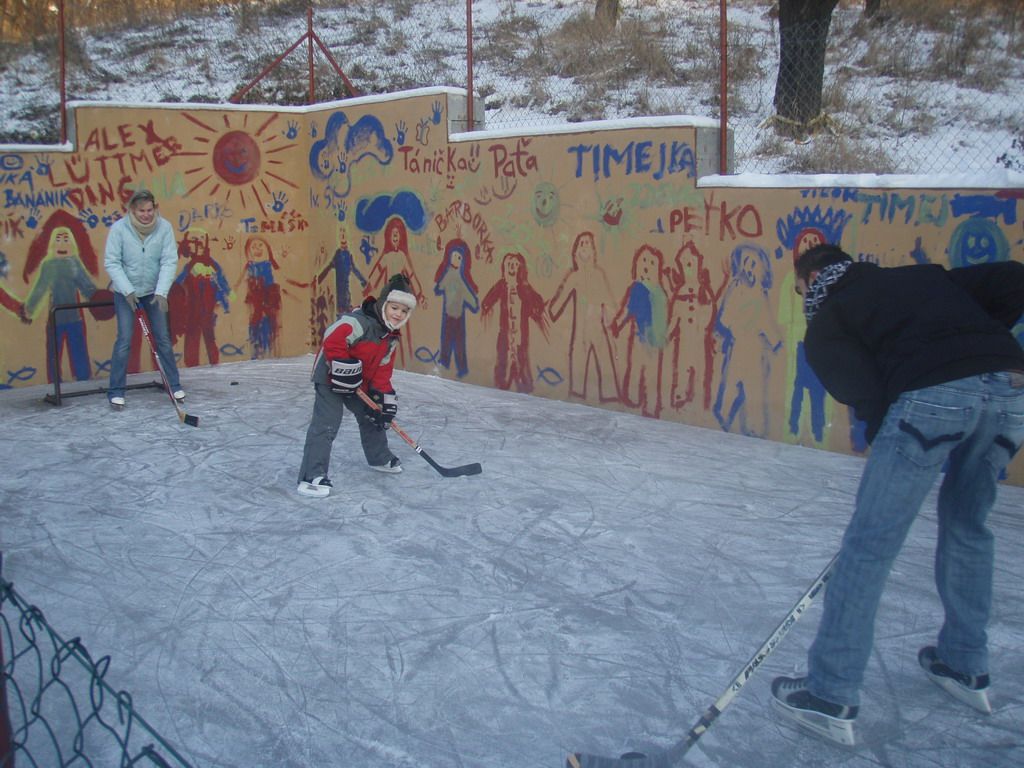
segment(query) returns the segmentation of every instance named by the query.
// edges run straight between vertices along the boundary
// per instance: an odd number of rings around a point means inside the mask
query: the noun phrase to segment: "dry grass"
[[[882,174],[891,173],[896,170],[891,160],[883,149],[867,141],[856,140],[842,136],[835,136],[824,134],[816,137],[806,143],[788,147],[786,152],[782,153],[786,158],[783,165],[783,172],[792,173],[863,173],[867,169],[874,173]]]
[[[680,30],[654,0],[623,0],[620,21],[613,29],[593,19],[593,0],[577,4],[550,3],[554,10],[564,7],[564,17],[549,28],[525,12],[523,0],[500,0],[498,18],[474,26],[477,85],[489,111],[506,106],[580,121],[617,115],[720,114],[719,37],[717,3],[699,4]],[[829,172],[858,158],[873,162],[879,153],[860,150],[864,141],[875,141],[883,128],[898,142],[916,132],[923,135],[952,118],[929,108],[929,93],[956,85],[1001,96],[1006,87],[1006,73],[1024,53],[1024,0],[882,0],[882,15],[871,23],[862,19],[863,0],[842,0],[833,20],[823,98],[825,122],[840,133],[836,141],[814,140],[815,152],[801,148],[798,168],[822,161],[829,145],[841,154]],[[397,23],[433,0],[312,0],[313,8],[351,8],[341,43],[334,51],[352,82],[364,93],[386,92],[427,85],[462,85],[451,63],[453,54]],[[240,34],[219,50],[222,60],[246,61],[249,80],[280,53],[262,32],[280,26],[280,19],[304,17],[310,0],[122,0],[116,3],[74,3],[73,24],[126,25],[131,12],[144,12],[153,24],[177,13],[197,13],[228,5]],[[728,33],[729,114],[737,120],[770,116],[778,38],[777,27],[747,26],[731,11]],[[303,57],[294,57],[251,92],[245,101],[287,104],[306,103],[308,78]],[[94,65],[86,46],[73,33],[68,48],[72,79],[112,79]],[[317,98],[344,97],[333,69],[321,72],[317,63]],[[157,67],[168,62],[147,41],[127,54]],[[771,18],[768,0],[731,0],[730,6]],[[769,145],[785,154],[795,145],[783,139],[777,144],[761,135],[757,156]],[[405,56],[403,67],[376,66],[372,57],[353,52],[371,52],[390,62]],[[11,31],[11,20],[0,31],[0,54],[7,55],[2,30]],[[24,0],[18,7],[42,7],[46,0]],[[217,56],[200,65],[207,74],[216,68]],[[500,92],[503,77],[517,83],[511,91]],[[479,76],[483,69],[498,76],[494,84]],[[1006,146],[991,152],[1019,153],[1019,148]],[[52,54],[52,41],[35,41]],[[737,146],[738,156],[751,148]]]

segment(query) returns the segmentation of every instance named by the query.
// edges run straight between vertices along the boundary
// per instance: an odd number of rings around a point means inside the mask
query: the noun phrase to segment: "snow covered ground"
[[[78,636],[94,657],[112,656],[106,682],[131,693],[137,711],[196,767],[559,768],[570,750],[606,754],[666,748],[683,735],[730,681],[832,556],[850,513],[862,459],[411,374],[397,374],[401,424],[442,465],[481,461],[482,475],[446,480],[392,434],[406,472],[390,477],[366,469],[352,422],[344,422],[334,450],[335,493],[325,501],[297,496],[294,478],[312,403],[308,357],[186,369],[187,410],[201,419],[197,429],[180,424],[167,397],[156,389],[130,390],[126,411],[112,413],[101,394],[69,398],[59,407],[46,404],[41,386],[0,392],[6,447],[0,479],[0,541],[4,576],[65,638]],[[821,612],[816,603],[687,757],[686,765],[737,768],[804,766],[925,768],[1024,765],[1024,488],[1004,487],[991,519],[997,538],[996,598],[991,633],[994,715],[984,717],[955,702],[925,679],[916,662],[917,648],[933,640],[941,610],[931,579],[935,498],[925,506],[894,569],[882,605],[858,729],[859,745],[847,751],[780,724],[769,708],[769,680],[801,668]]]
[[[767,1],[729,0],[727,11],[734,82],[728,104],[738,172],[818,172],[971,173],[1004,168],[1003,154],[1015,169],[1024,161],[1024,148],[1014,147],[1024,116],[1018,85],[1024,72],[1017,31],[995,14],[988,23],[967,15],[949,16],[944,33],[897,21],[875,28],[860,24],[863,2],[844,2],[833,13],[825,81],[825,111],[843,143],[832,148],[830,136],[799,144],[777,138],[765,122],[774,115],[773,100],[778,63],[778,29]],[[571,121],[677,114],[718,118],[718,3],[705,0],[630,0],[622,3],[623,27],[639,37],[625,52],[610,44],[564,48],[556,32],[579,15],[592,15],[594,0],[474,0],[474,89],[485,105],[487,126],[495,129],[555,126]],[[249,28],[231,8],[133,29],[79,30],[68,41],[67,95],[72,101],[225,103],[308,32],[304,4],[267,1]],[[467,86],[465,0],[326,0],[315,5],[314,31],[362,94],[391,93],[415,87]],[[13,143],[40,143],[42,135],[59,136],[56,41],[46,40],[22,48],[0,48],[0,129]],[[308,92],[305,43],[285,59],[291,74],[272,76],[256,91],[266,103],[303,103]],[[341,81],[317,51],[319,101],[342,96]],[[574,67],[567,59],[580,56],[580,48],[607,67]],[[958,57],[957,77],[939,67],[949,55]]]

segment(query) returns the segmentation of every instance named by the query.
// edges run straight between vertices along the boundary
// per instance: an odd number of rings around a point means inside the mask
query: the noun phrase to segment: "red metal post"
[[[728,114],[728,54],[727,33],[728,29],[727,18],[727,0],[720,0],[720,124],[719,147],[720,157],[719,170],[720,174],[725,175],[728,169]]]
[[[467,38],[467,130],[471,131],[475,130],[474,109],[474,90],[473,67],[473,37],[472,14],[472,0],[466,0]]]
[[[312,6],[307,6],[307,28],[308,50],[309,91],[309,96],[308,103],[311,104],[315,103],[314,57],[314,38],[313,40]]]
[[[60,0],[58,7],[58,16],[59,32],[58,36],[59,56],[59,87],[60,109],[60,133],[61,143],[67,143],[67,113],[66,74],[65,29],[64,0]]]

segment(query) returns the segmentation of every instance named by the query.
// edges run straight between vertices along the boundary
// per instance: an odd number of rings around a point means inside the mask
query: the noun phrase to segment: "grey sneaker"
[[[776,677],[772,683],[772,704],[781,715],[800,726],[820,736],[844,746],[853,746],[855,742],[853,726],[859,707],[839,705],[820,698],[811,693],[806,687],[807,677],[796,678]]]
[[[967,675],[957,672],[940,660],[935,646],[926,646],[919,651],[918,657],[919,663],[931,680],[960,701],[985,714],[991,714],[992,710],[987,693],[990,682],[989,674]]]
[[[396,457],[392,457],[390,461],[381,465],[370,465],[374,470],[386,473],[402,473],[402,468],[400,460]]]

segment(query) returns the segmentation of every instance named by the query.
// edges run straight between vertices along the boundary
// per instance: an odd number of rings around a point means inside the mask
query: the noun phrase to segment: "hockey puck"
[[[240,383],[237,381],[232,381],[231,380],[230,385],[235,386],[233,385],[237,385]]]
[[[644,759],[647,757],[645,753],[637,752],[626,752],[620,756],[620,760],[635,760]]]

